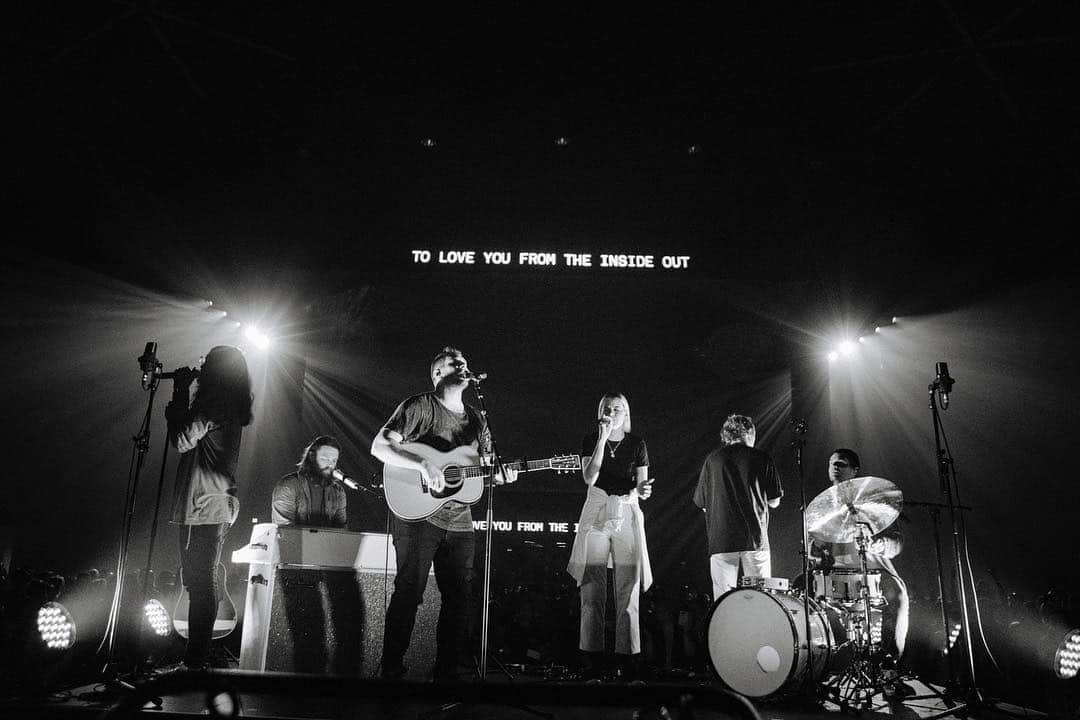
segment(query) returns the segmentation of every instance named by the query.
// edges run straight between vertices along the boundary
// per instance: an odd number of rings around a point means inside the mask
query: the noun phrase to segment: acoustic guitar
[[[227,578],[225,565],[219,562],[217,569],[219,586],[221,590],[221,596],[219,600],[212,632],[212,641],[228,636],[235,628],[237,624],[237,613],[236,608],[227,590]],[[172,617],[173,626],[177,633],[186,639],[189,639],[189,610],[190,600],[188,591],[182,584],[182,569],[180,574],[181,586],[181,592],[178,598]]]
[[[404,520],[419,520],[429,517],[451,501],[473,504],[479,500],[483,493],[485,479],[491,471],[490,467],[480,465],[479,453],[471,446],[462,446],[448,452],[442,452],[421,443],[402,443],[401,448],[419,456],[442,470],[446,483],[445,489],[437,493],[430,488],[419,471],[386,464],[383,470],[383,490],[387,504],[396,516]],[[563,455],[544,459],[504,463],[505,467],[521,472],[550,469],[559,472],[569,472],[581,469],[580,455]]]

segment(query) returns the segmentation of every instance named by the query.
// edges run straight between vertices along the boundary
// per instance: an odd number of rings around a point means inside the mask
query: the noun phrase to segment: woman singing
[[[651,496],[653,480],[648,478],[648,453],[644,440],[631,432],[630,406],[623,394],[607,394],[599,401],[597,430],[583,439],[583,477],[588,490],[567,570],[579,584],[581,600],[580,642],[587,680],[601,679],[604,656],[604,635],[609,557],[614,569],[616,625],[615,650],[622,675],[634,681],[641,678],[640,656],[641,647],[638,605],[641,591],[649,588],[652,578],[645,538],[644,519],[638,501]]]
[[[241,350],[233,346],[216,346],[209,351],[199,372],[188,371],[174,379],[173,398],[166,409],[170,441],[179,452],[172,519],[180,528],[180,558],[184,585],[189,593],[189,637],[183,662],[186,669],[207,668],[211,639],[221,591],[217,571],[225,535],[239,512],[237,496],[237,468],[243,427],[252,423],[252,385],[246,360]],[[198,383],[194,399],[189,405],[189,386],[197,376]]]

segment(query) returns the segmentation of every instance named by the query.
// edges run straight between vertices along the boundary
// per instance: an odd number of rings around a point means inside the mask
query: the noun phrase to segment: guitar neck
[[[522,462],[503,463],[504,467],[519,472],[524,472],[548,469],[552,467],[552,459],[546,459],[542,460],[529,460]],[[491,466],[477,466],[468,466],[459,468],[462,476],[466,478],[485,477],[488,473]]]

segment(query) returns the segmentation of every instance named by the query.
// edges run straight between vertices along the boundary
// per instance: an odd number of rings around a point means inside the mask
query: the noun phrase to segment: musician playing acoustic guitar
[[[393,680],[405,676],[403,661],[433,562],[441,600],[436,636],[436,659],[432,674],[435,680],[456,679],[468,619],[475,543],[470,505],[450,500],[423,520],[407,521],[394,514],[392,528],[397,567],[394,589],[386,616],[381,677]],[[429,373],[435,390],[412,396],[401,403],[378,433],[372,445],[371,454],[385,464],[416,471],[416,481],[426,495],[437,496],[453,491],[454,478],[448,478],[435,462],[416,451],[419,444],[443,453],[462,450],[461,456],[478,456],[481,462],[491,462],[491,437],[481,412],[464,403],[462,396],[470,381],[465,357],[456,348],[444,347],[432,360]],[[495,483],[516,481],[516,471],[500,467]]]

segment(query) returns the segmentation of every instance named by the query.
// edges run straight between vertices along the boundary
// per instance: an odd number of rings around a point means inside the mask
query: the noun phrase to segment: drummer
[[[890,655],[898,663],[905,649],[908,627],[909,599],[906,586],[896,570],[893,560],[904,549],[900,525],[906,518],[902,516],[873,537],[867,547],[867,569],[881,572],[881,590],[887,604],[882,608],[882,655]],[[861,564],[856,542],[832,543],[815,538],[811,541],[811,558],[818,571],[828,571],[834,568],[851,569],[861,569]],[[828,477],[834,486],[860,476],[860,461],[856,452],[846,448],[837,448],[829,457],[827,468]]]

